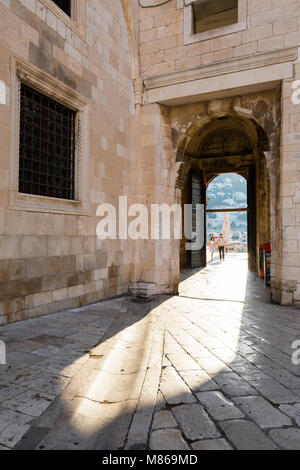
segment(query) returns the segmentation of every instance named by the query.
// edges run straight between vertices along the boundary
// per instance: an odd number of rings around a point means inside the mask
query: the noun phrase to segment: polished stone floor
[[[300,449],[300,364],[292,361],[293,343],[300,340],[300,310],[270,304],[268,290],[255,274],[248,272],[246,255],[228,255],[224,263],[214,262],[204,269],[183,271],[179,297],[158,297],[150,303],[136,303],[125,297],[0,328],[0,337],[7,345],[7,366],[0,366],[0,449],[165,449],[169,450],[268,449]]]

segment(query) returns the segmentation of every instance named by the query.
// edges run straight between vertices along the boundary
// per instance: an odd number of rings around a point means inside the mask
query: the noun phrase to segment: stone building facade
[[[1,105],[0,129],[1,135],[0,182],[0,323],[11,322],[123,294],[128,291],[133,261],[133,246],[130,241],[112,241],[107,245],[96,238],[96,209],[103,202],[117,203],[119,194],[129,194],[135,185],[136,136],[135,127],[139,125],[136,119],[132,78],[132,63],[127,28],[122,4],[119,0],[101,1],[71,0],[71,18],[51,0],[9,0],[0,2],[1,81],[5,83],[6,99]],[[77,112],[78,120],[76,124],[75,200],[20,193],[18,183],[21,178],[19,167],[20,87],[22,83]]]
[[[0,128],[1,136],[0,171],[0,325],[82,305],[134,291],[151,288],[154,293],[176,293],[179,281],[180,259],[185,256],[178,240],[99,240],[96,235],[98,205],[106,202],[118,206],[118,196],[128,195],[128,203],[170,204],[187,202],[191,172],[202,172],[204,186],[217,174],[233,170],[251,180],[253,244],[252,269],[256,268],[258,245],[269,240],[272,246],[271,286],[273,301],[283,304],[300,305],[300,104],[292,103],[293,84],[300,79],[300,3],[296,0],[210,0],[76,0],[64,1],[40,0],[0,0]],[[35,169],[35,145],[39,145],[39,154],[52,155],[51,136],[58,143],[67,137],[73,158],[70,169],[51,166],[48,160]],[[35,124],[27,119],[28,107],[33,106],[48,134],[35,134]],[[67,118],[70,126],[51,132],[53,109]],[[68,180],[68,197],[60,197],[63,181]],[[51,194],[54,180],[58,188]]]
[[[255,0],[241,0],[234,2],[211,0],[212,11],[209,20],[216,20],[216,28],[211,24],[197,31],[198,12],[207,9],[209,2],[193,0],[164,1],[140,1],[139,57],[141,78],[144,84],[143,113],[146,121],[142,135],[142,158],[152,156],[156,167],[168,168],[167,172],[160,171],[154,195],[161,191],[165,192],[164,197],[179,201],[183,199],[191,168],[201,168],[207,178],[230,170],[240,172],[250,166],[254,167],[253,205],[255,209],[252,216],[255,227],[254,267],[257,267],[258,244],[270,241],[272,250],[271,273],[272,298],[276,303],[300,305],[300,288],[299,241],[300,233],[299,176],[299,104],[292,99],[293,87],[300,78],[300,26],[299,19],[300,5],[297,1],[269,0],[262,2]],[[234,138],[238,134],[249,142],[250,148],[238,155],[231,148],[232,156],[229,167],[225,158],[212,159],[213,153],[205,155],[205,139],[222,142],[221,136],[228,133]],[[221,11],[228,7],[236,9],[236,19],[224,25]],[[163,285],[165,261],[160,272],[156,271],[156,283]],[[176,273],[168,267],[170,286],[176,279]],[[161,130],[159,137],[156,130],[159,126]],[[157,244],[155,250],[161,250]]]

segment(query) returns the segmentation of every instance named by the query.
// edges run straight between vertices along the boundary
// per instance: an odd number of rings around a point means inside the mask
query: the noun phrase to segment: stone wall
[[[300,3],[296,0],[247,0],[247,29],[230,34],[220,36],[186,45],[184,43],[184,1],[187,5],[190,0],[172,0],[161,7],[140,9],[140,55],[142,76],[160,75],[209,64],[227,59],[236,58],[251,54],[296,46],[300,45],[300,25],[298,19],[300,12]]]
[[[58,9],[51,0],[0,0],[0,79],[6,84],[6,103],[0,105],[1,152],[0,157],[0,324],[15,321],[93,302],[104,298],[116,296],[127,292],[134,255],[133,243],[126,241],[99,241],[96,237],[96,209],[101,202],[117,204],[119,195],[130,195],[136,182],[135,161],[137,154],[137,134],[132,77],[133,66],[130,41],[121,2],[117,0],[74,0],[77,10],[77,21],[71,20]],[[82,163],[80,167],[81,200],[79,205],[65,204],[55,204],[50,200],[40,202],[38,198],[21,200],[17,198],[15,166],[18,160],[17,151],[14,147],[17,126],[15,86],[16,76],[15,64],[18,59],[26,67],[35,71],[42,81],[49,75],[59,89],[61,83],[67,95],[81,97],[84,104],[84,121],[82,129]]]
[[[142,200],[151,213],[151,204],[167,204],[171,206],[176,202],[181,202],[176,199],[175,178],[175,169],[173,163],[173,152],[171,144],[171,127],[169,110],[163,106],[156,104],[143,107],[142,114],[140,168],[140,192],[143,196]],[[156,293],[173,294],[177,292],[179,276],[179,240],[156,240],[150,239],[142,242],[143,247],[140,251],[139,280],[155,284]]]
[[[143,106],[141,164],[141,187],[144,191],[144,203],[149,206],[153,203],[163,204],[188,203],[187,186],[187,178],[189,169],[193,167],[212,172],[218,167],[222,171],[238,171],[242,168],[246,169],[248,164],[254,164],[257,169],[257,244],[270,241],[272,229],[272,243],[278,245],[277,220],[274,213],[270,218],[270,198],[275,202],[276,180],[280,164],[280,150],[276,146],[278,138],[280,117],[276,115],[277,92],[273,90],[258,94],[246,95],[242,97],[219,100],[187,105],[168,107],[155,104]],[[186,159],[183,148],[182,162],[187,162],[187,171],[183,173],[180,183],[180,162],[176,161],[180,153],[180,147],[182,142],[187,150],[187,142],[194,138],[198,139],[204,125],[211,121],[219,115],[239,116],[235,110],[237,106],[246,114],[245,123],[249,117],[268,130],[267,144],[271,146],[271,150],[265,154],[258,154],[258,146],[254,151],[250,160],[239,158],[234,161],[227,159],[202,163],[201,159]],[[179,280],[180,260],[183,268],[186,264],[186,256],[184,239],[180,244],[175,240],[165,240],[153,241],[144,241],[139,273],[140,279],[146,282],[155,283],[158,293],[176,293]],[[267,168],[273,164],[273,171],[271,184],[272,190],[270,195],[269,172]],[[275,266],[277,259],[275,254],[273,261]]]
[[[293,81],[300,78],[300,60],[299,49],[300,43],[299,2],[295,0],[267,0],[263,2],[256,0],[239,0],[240,11],[246,17],[235,26],[236,32],[225,31],[209,33],[206,39],[187,36],[186,11],[192,0],[171,0],[163,5],[152,8],[140,8],[140,54],[141,72],[145,85],[144,103],[146,108],[156,103],[175,109],[176,118],[182,127],[188,128],[188,121],[181,120],[178,110],[185,116],[184,105],[194,107],[194,119],[200,113],[196,108],[209,101],[234,96],[238,99],[242,96],[245,108],[249,107],[244,96],[256,92],[256,104],[252,102],[250,107],[261,122],[263,128],[270,138],[270,152],[265,152],[268,165],[260,164],[258,187],[258,196],[263,203],[261,218],[270,218],[272,224],[259,220],[257,235],[259,241],[271,234],[272,246],[272,296],[274,301],[284,304],[300,305],[299,239],[300,235],[299,202],[299,189],[300,173],[298,144],[299,140],[300,105],[293,104],[291,98]],[[269,89],[277,90],[272,104],[266,104],[264,92]],[[170,174],[178,169],[174,157],[177,150],[173,147],[173,163],[170,167]],[[264,187],[267,172],[270,177],[270,194]],[[169,135],[174,137],[174,122]],[[159,2],[149,0],[147,4],[155,5]],[[184,155],[184,151],[179,147],[179,153]]]
[[[280,221],[282,240],[281,248],[282,252],[281,275],[281,283],[276,285],[277,292],[283,293],[282,303],[290,305],[294,303],[300,307],[300,156],[299,151],[300,129],[300,104],[293,104],[291,97],[292,91],[292,80],[285,80],[282,85],[282,125],[281,148],[282,157],[280,171],[280,182],[279,186],[280,196],[278,209],[280,212]],[[300,64],[295,64],[295,79],[300,80]]]

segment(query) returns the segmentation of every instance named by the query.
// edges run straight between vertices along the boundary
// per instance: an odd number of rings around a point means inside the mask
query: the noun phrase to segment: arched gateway
[[[253,271],[257,270],[259,245],[271,241],[270,219],[270,178],[268,168],[271,164],[272,154],[269,136],[262,125],[252,114],[251,110],[230,110],[204,114],[196,117],[187,127],[179,142],[176,159],[178,168],[176,187],[181,189],[181,204],[206,204],[206,191],[209,184],[215,177],[224,173],[236,173],[246,178],[248,187],[247,196],[249,269]],[[206,265],[206,246],[198,251],[185,251],[186,240],[182,240],[180,248],[180,261],[181,267],[202,267]],[[275,124],[271,129],[275,133]],[[205,232],[205,223],[203,228]]]

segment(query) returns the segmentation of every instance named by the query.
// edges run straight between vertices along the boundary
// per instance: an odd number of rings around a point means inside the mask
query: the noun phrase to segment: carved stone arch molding
[[[243,108],[241,100],[237,98],[226,105],[220,100],[209,103],[205,112],[199,114],[186,124],[182,130],[182,134],[176,152],[176,177],[175,188],[183,189],[186,183],[188,174],[191,168],[195,163],[195,159],[185,153],[192,138],[196,135],[200,135],[201,131],[210,123],[225,116],[238,119],[242,130],[250,137],[253,142],[257,141],[259,137],[264,141],[264,148],[260,149],[265,152],[267,159],[270,148],[270,135],[264,130],[264,123],[259,120],[254,114],[251,108]],[[260,131],[261,135],[258,134]]]
[[[200,132],[209,122],[224,117],[239,118],[241,127],[247,133],[254,139],[257,137],[255,127],[259,128],[264,134],[266,143],[270,134],[264,129],[264,123],[252,114],[252,110],[235,107],[235,109],[221,110],[217,112],[210,112],[204,115],[196,116],[193,120],[189,122],[182,134],[177,150],[176,161],[183,161],[182,158],[184,157],[185,151],[191,139],[195,134]],[[266,146],[265,151],[271,150]]]
[[[132,68],[132,79],[137,81],[140,77],[140,71],[139,50],[137,34],[135,28],[135,24],[134,11],[132,5],[132,0],[121,0],[121,2],[124,14],[128,35],[129,44],[131,52]],[[135,19],[138,21],[138,18]]]
[[[216,172],[207,172],[206,175],[206,187],[208,187],[214,180],[215,179],[219,177],[222,173]],[[241,176],[247,180],[248,182],[249,176],[248,168],[243,170],[238,170],[234,171],[234,173]]]
[[[192,166],[190,163],[186,162],[178,163],[177,161],[176,165],[177,169],[177,175],[175,184],[175,188],[182,190],[184,189],[186,185],[189,172]]]
[[[176,162],[184,162],[185,158],[185,150],[189,142],[190,138],[189,139],[186,135],[182,137],[178,146],[176,154]]]

